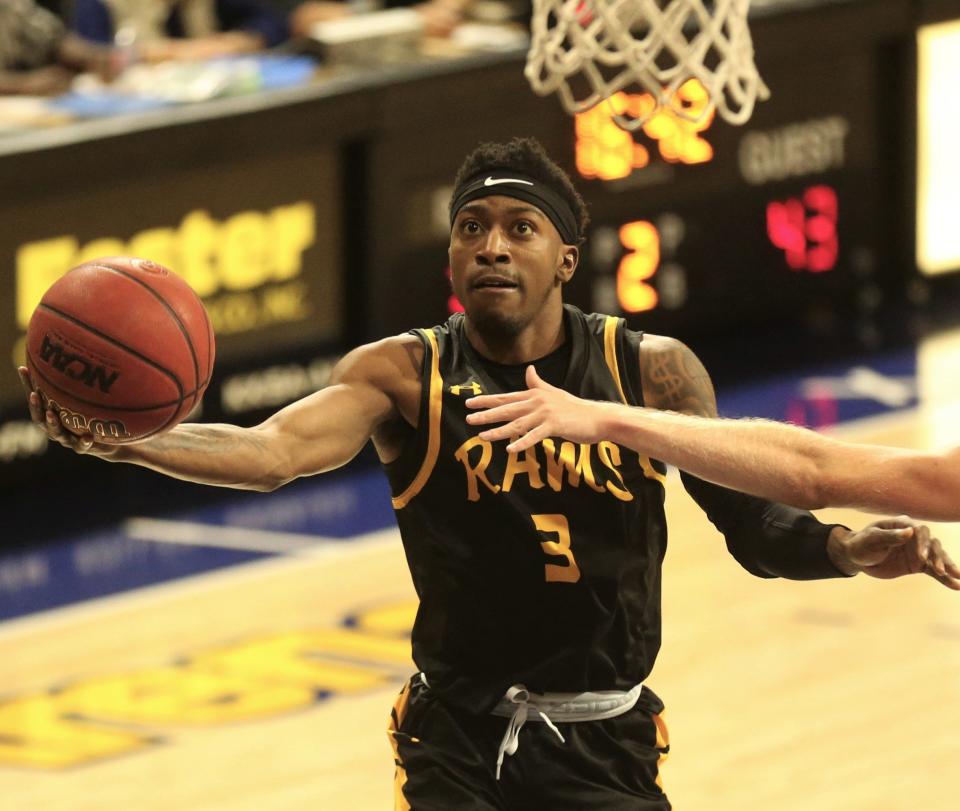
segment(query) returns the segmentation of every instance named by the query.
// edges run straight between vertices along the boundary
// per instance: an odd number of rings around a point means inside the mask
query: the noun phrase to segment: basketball
[[[109,257],[84,263],[70,270],[47,290],[29,321],[26,344],[27,365],[35,385],[51,409],[58,413],[65,428],[76,434],[92,434],[99,442],[120,444],[141,440],[174,427],[198,404],[210,380],[214,358],[214,335],[203,303],[184,280],[162,265],[141,258]]]

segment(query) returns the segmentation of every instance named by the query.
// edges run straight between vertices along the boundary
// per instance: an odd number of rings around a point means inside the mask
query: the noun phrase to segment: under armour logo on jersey
[[[471,381],[463,384],[458,384],[450,386],[450,391],[453,395],[458,396],[465,391],[470,392],[474,396],[480,395],[482,391],[480,384],[475,381]]]

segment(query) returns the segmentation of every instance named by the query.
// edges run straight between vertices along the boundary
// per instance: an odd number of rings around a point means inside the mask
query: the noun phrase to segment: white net
[[[525,74],[535,92],[543,96],[556,92],[568,113],[582,113],[617,93],[637,86],[653,97],[655,105],[634,117],[614,111],[618,125],[635,131],[661,108],[670,108],[687,120],[698,120],[716,109],[727,122],[740,125],[750,118],[757,98],[766,99],[770,95],[755,66],[753,46],[747,21],[750,0],[533,0],[532,34]],[[691,110],[677,93],[691,78],[700,82],[710,101]]]

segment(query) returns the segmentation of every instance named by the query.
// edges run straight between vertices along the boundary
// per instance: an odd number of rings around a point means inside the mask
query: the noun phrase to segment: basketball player
[[[585,314],[562,303],[562,287],[576,271],[587,220],[586,208],[568,178],[531,139],[483,145],[467,157],[454,182],[449,253],[455,292],[467,311],[437,327],[383,340],[352,351],[337,366],[330,386],[283,409],[258,426],[184,425],[146,442],[110,448],[64,433],[54,413],[44,413],[37,391],[28,393],[32,416],[59,442],[80,451],[141,465],[195,482],[265,491],[345,464],[372,438],[391,484],[393,503],[420,605],[413,632],[413,657],[420,671],[405,686],[392,713],[390,730],[397,766],[396,808],[424,810],[663,811],[671,807],[659,783],[658,765],[669,749],[660,700],[645,684],[660,645],[660,579],[666,544],[663,465],[602,438],[583,444],[547,437],[520,453],[507,453],[506,442],[487,442],[468,421],[467,398],[522,388],[526,365],[534,362],[545,380],[583,398],[715,414],[710,380],[696,358],[676,340],[627,332],[618,318]],[[898,551],[912,547],[914,557],[933,554],[929,530],[907,519],[876,523],[859,532],[820,523],[806,512],[741,495],[687,476],[687,486],[722,531],[736,560],[759,576],[804,579],[842,577],[862,570],[884,576],[907,575],[912,569]]]
[[[544,382],[532,366],[526,373],[527,390],[504,395],[471,398],[467,407],[490,409],[467,419],[476,426],[508,420],[507,425],[480,435],[489,440],[522,436],[510,449],[520,453],[546,436],[561,436],[586,443],[605,437],[718,484],[810,509],[830,506],[852,507],[879,512],[906,512],[927,520],[960,521],[960,448],[928,453],[874,445],[846,443],[792,425],[757,419],[725,420],[643,409],[631,409],[580,400]],[[960,570],[951,563],[952,578],[960,577]],[[947,584],[960,588],[955,578]]]

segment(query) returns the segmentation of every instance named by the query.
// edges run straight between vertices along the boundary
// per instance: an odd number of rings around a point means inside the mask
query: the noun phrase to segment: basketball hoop
[[[651,96],[656,104],[634,117],[613,112],[614,119],[626,130],[635,131],[663,107],[688,120],[698,121],[716,109],[730,124],[742,124],[750,118],[756,100],[769,98],[769,91],[758,74],[747,18],[750,0],[533,0],[532,39],[524,73],[536,93],[542,96],[557,92],[565,109],[572,114],[584,112],[618,92],[636,85]],[[699,81],[709,97],[709,103],[691,108],[676,94],[690,78]]]

